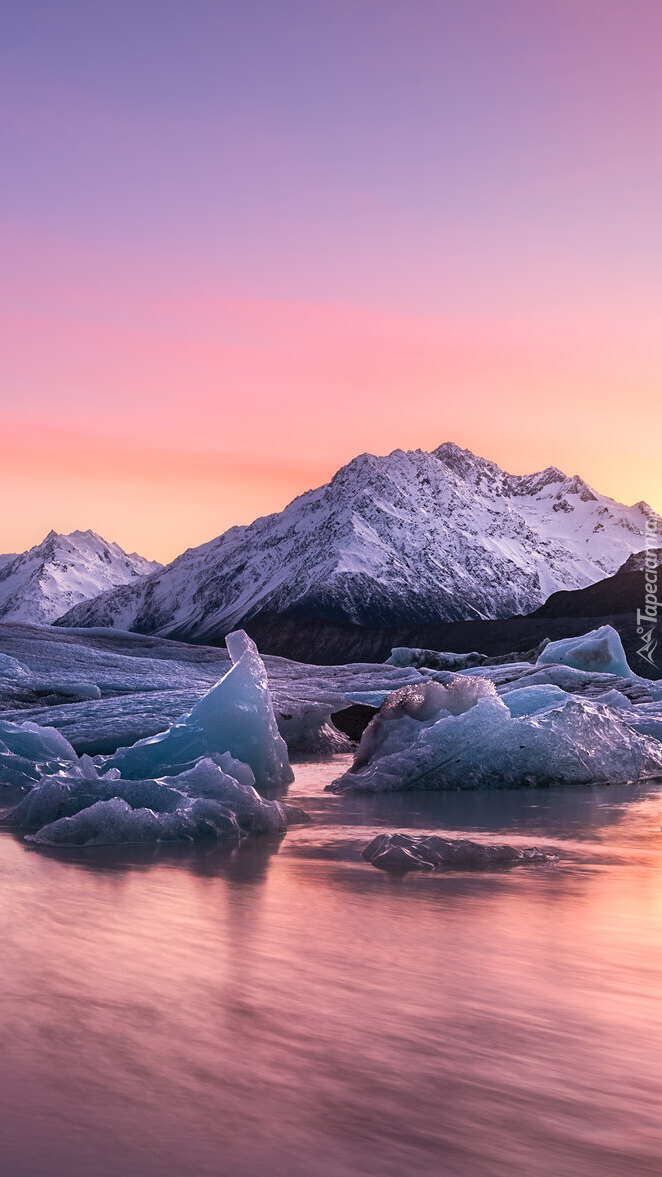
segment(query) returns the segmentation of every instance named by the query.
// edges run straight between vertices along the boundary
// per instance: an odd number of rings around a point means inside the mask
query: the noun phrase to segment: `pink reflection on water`
[[[659,1174],[662,1025],[659,996],[662,978],[659,796],[652,790],[614,807],[614,791],[577,791],[564,797],[521,795],[518,828],[515,797],[503,798],[515,839],[534,821],[555,845],[567,825],[565,861],[556,870],[391,879],[361,863],[354,849],[354,816],[332,798],[317,858],[311,827],[275,843],[260,843],[229,860],[217,852],[167,856],[154,862],[68,861],[27,851],[8,835],[0,839],[1,924],[3,949],[2,1094],[3,1165],[11,1177],[136,1174],[325,1177],[425,1175],[583,1177]],[[300,771],[299,790],[315,794],[326,770]],[[585,817],[582,838],[566,819],[570,810]],[[326,852],[336,839],[335,861]]]

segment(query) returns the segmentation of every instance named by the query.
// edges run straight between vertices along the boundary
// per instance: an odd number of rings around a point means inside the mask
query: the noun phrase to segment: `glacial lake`
[[[299,765],[288,797],[312,813],[313,825],[292,828],[283,840],[257,840],[230,854],[210,845],[177,849],[47,852],[32,849],[9,833],[0,834],[2,982],[0,1172],[9,1177],[660,1177],[662,1156],[662,785],[337,797],[322,791],[349,761],[339,756],[334,761]],[[507,872],[415,874],[397,880],[362,862],[359,851],[378,831],[410,828],[553,848],[562,856],[558,866],[520,867]]]

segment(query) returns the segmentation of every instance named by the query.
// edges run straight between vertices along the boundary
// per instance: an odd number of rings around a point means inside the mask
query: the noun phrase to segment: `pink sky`
[[[662,10],[653,3],[618,4],[554,0],[445,4],[362,1],[235,5],[167,2],[151,15],[120,2],[113,20],[66,2],[54,24],[47,3],[34,0],[12,15],[0,62],[6,118],[1,140],[11,182],[3,191],[2,337],[0,463],[0,551],[21,550],[55,529],[89,528],[160,560],[283,505],[364,449],[379,453],[456,441],[518,473],[554,464],[624,502],[644,498],[661,511],[662,266],[659,221],[661,102],[658,55]]]

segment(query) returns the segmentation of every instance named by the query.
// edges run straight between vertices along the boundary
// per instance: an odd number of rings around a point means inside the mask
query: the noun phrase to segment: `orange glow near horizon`
[[[189,422],[173,416],[170,429],[156,428],[151,438],[149,424],[123,416],[110,422],[107,432],[94,420],[76,425],[15,420],[4,428],[0,437],[0,495],[9,508],[0,519],[0,551],[18,551],[39,541],[51,527],[59,531],[90,528],[134,551],[165,561],[231,527],[283,508],[294,496],[329,479],[338,467],[363,450],[384,454],[395,448],[429,450],[449,439],[495,461],[513,473],[528,473],[550,464],[581,475],[598,490],[628,504],[643,498],[662,513],[662,483],[654,433],[642,433],[641,424],[649,411],[641,397],[619,433],[620,395],[616,388],[598,426],[578,383],[567,382],[563,396],[557,395],[551,377],[537,375],[537,394],[545,404],[533,423],[528,412],[532,378],[493,372],[489,381],[478,373],[455,373],[456,392],[436,394],[434,373],[423,373],[418,389],[407,382],[403,393],[393,375],[399,357],[394,357],[390,380],[349,378],[324,396],[326,404],[318,409],[318,423],[306,405],[306,389],[300,387],[301,406],[294,410],[295,422],[281,419],[282,389],[265,399],[247,387],[240,398],[245,415],[231,422],[222,402],[199,409],[207,424],[199,436],[189,435]],[[366,403],[388,406],[383,419],[366,409]],[[196,402],[182,387],[183,408]],[[562,422],[574,419],[573,433],[566,435]],[[399,399],[407,412],[401,418],[396,410]]]
[[[0,551],[24,550],[52,528],[63,531],[90,527],[127,548],[165,561],[237,524],[280,509],[297,494],[323,482],[357,453],[434,447],[450,439],[518,474],[556,465],[569,474],[579,473],[598,490],[626,503],[643,499],[662,512],[662,475],[658,459],[662,357],[643,346],[649,328],[621,323],[613,334],[601,323],[465,322],[370,312],[354,308],[194,298],[149,300],[150,325],[141,324],[139,301],[124,306],[124,319],[135,316],[135,324],[112,321],[113,291],[102,300],[88,297],[84,316],[67,306],[66,288],[58,311],[36,317],[14,309],[4,357],[12,387],[19,389],[0,435],[0,494],[11,507],[0,519]],[[40,348],[30,346],[36,332]]]

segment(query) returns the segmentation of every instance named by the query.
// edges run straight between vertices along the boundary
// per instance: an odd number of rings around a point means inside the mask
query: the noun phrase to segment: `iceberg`
[[[10,752],[36,762],[43,762],[55,760],[66,761],[73,761],[77,759],[75,751],[67,739],[56,729],[49,727],[42,727],[29,721],[18,723],[0,719],[0,739]]]
[[[513,652],[501,655],[489,655],[475,651],[465,653],[405,647],[394,647],[385,664],[400,668],[413,667],[420,669],[428,668],[439,671],[450,671],[457,672],[469,669],[507,664],[516,662],[533,663],[548,643],[550,639],[544,638],[537,646],[529,650]]]
[[[155,812],[148,808],[135,809],[118,796],[106,801],[99,801],[73,816],[61,818],[31,835],[26,835],[26,841],[43,846],[73,846],[90,847],[128,843],[143,843],[193,841],[208,837],[227,840],[237,844],[240,840],[240,831],[231,813],[220,803],[208,800],[191,801],[171,812]]]
[[[60,729],[79,754],[108,755],[160,733],[189,713],[205,693],[230,669],[231,661],[225,648],[192,646],[162,638],[114,630],[49,628],[0,624],[0,648],[7,677],[0,676],[0,711],[14,722],[30,721]],[[365,663],[321,667],[293,662],[285,658],[267,656],[262,659],[268,671],[270,696],[282,735],[297,754],[314,744],[326,743],[330,752],[338,737],[321,722],[318,740],[314,730],[317,719],[308,709],[321,704],[328,705],[330,716],[347,706],[346,692],[393,689],[420,679],[419,671]],[[99,693],[102,699],[76,697]]]
[[[445,699],[433,714],[434,699],[428,696],[421,702],[407,696],[408,687],[391,695],[364,732],[351,769],[327,788],[334,792],[427,789],[496,788],[558,784],[625,783],[662,775],[662,744],[632,727],[629,713],[568,695],[560,706],[556,695],[551,706],[532,714],[512,715],[505,701],[497,696],[492,683],[483,682],[483,691],[457,699],[458,706],[452,710]],[[467,686],[478,687],[482,680],[460,679]]]
[[[386,691],[366,691],[362,692],[358,691],[356,692],[350,692],[346,694],[346,698],[349,703],[358,704],[371,707],[378,708],[384,703],[390,692]]]
[[[376,836],[362,852],[362,857],[372,865],[388,872],[401,874],[411,871],[433,871],[441,868],[466,869],[505,868],[525,864],[552,864],[559,861],[559,856],[535,847],[520,849],[513,846],[501,844],[478,843],[464,839],[448,839],[435,835],[407,835],[399,833],[390,834],[386,833]]]
[[[335,726],[331,718],[333,708],[331,704],[298,699],[282,699],[275,713],[279,732],[284,739],[290,754],[305,755],[329,755],[350,750],[352,745],[348,737]]]
[[[637,732],[662,742],[662,704],[656,701],[649,704],[641,704],[631,708],[624,717],[628,725]]]
[[[504,694],[502,698],[512,716],[516,717],[535,714],[557,707],[565,705],[568,701],[568,693],[557,686],[552,684],[543,684],[539,685],[531,685],[513,689]],[[623,700],[627,704],[628,700]]]
[[[28,787],[45,774],[58,771],[66,764],[76,761],[77,757],[73,748],[66,738],[54,728],[46,727],[27,721],[20,723],[0,719],[0,785]]]
[[[183,716],[165,731],[141,740],[129,747],[120,749],[105,761],[106,767],[116,767],[124,778],[146,778],[181,772],[201,758],[227,752],[251,768],[258,788],[282,787],[293,780],[286,744],[279,732],[270,695],[265,667],[254,643],[242,630],[226,637],[226,645],[233,664],[225,675]]]
[[[38,845],[107,845],[126,842],[191,841],[206,837],[229,839],[236,842],[245,836],[285,832],[289,824],[307,820],[307,815],[294,807],[262,798],[253,786],[251,770],[226,755],[222,765],[208,759],[201,760],[191,769],[177,776],[159,779],[123,780],[114,769],[102,775],[89,757],[84,757],[66,773],[43,777],[3,820],[3,824],[19,829],[38,831],[26,837]],[[226,769],[236,770],[242,781],[232,777]]]
[[[633,674],[627,662],[620,636],[611,625],[605,625],[580,636],[551,642],[545,648],[538,657],[537,665],[561,664],[579,670],[617,675],[621,677],[628,677]]]
[[[385,664],[400,668],[413,667],[418,669],[425,668],[436,670],[458,671],[463,669],[483,666],[488,657],[476,651],[465,653],[438,651],[422,648],[394,647]]]

